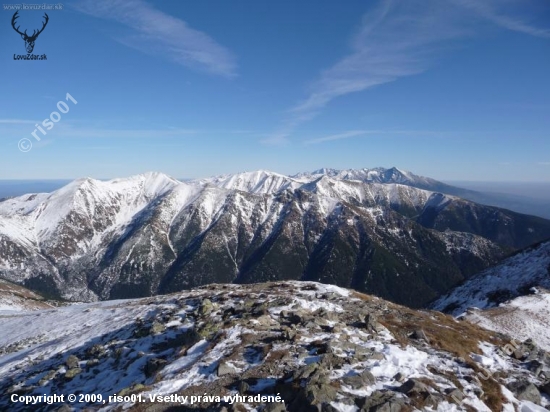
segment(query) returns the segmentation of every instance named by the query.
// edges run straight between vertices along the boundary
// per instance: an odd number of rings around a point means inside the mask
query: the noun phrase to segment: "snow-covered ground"
[[[333,286],[307,282],[282,282],[247,286],[213,285],[192,291],[145,299],[81,304],[41,311],[0,315],[0,390],[7,394],[39,395],[80,393],[99,394],[106,400],[110,394],[141,394],[146,400],[151,395],[210,395],[225,396],[280,393],[292,410],[325,403],[337,411],[360,411],[360,403],[380,401],[379,406],[395,403],[411,406],[412,410],[441,411],[491,410],[482,394],[483,382],[476,378],[475,368],[481,368],[495,379],[504,400],[503,411],[537,411],[540,406],[518,397],[505,387],[510,382],[524,377],[541,386],[543,382],[520,362],[504,354],[499,348],[496,337],[473,326],[466,328],[487,341],[467,340],[469,336],[461,336],[472,348],[465,360],[447,347],[445,333],[467,327],[451,318],[409,309]],[[72,404],[74,410],[114,410],[120,403]],[[9,403],[7,396],[0,398],[0,410],[26,411],[25,405]],[[241,404],[245,411],[263,411],[261,404],[250,401]],[[408,338],[416,328],[425,328],[428,338]],[[537,403],[546,407],[550,402],[545,394]],[[127,400],[124,407],[132,411],[135,405]]]
[[[495,308],[483,310],[471,310],[467,311],[465,318],[469,321],[485,328],[508,334],[515,337],[520,340],[533,339],[537,345],[550,352],[550,292],[540,290],[530,295],[522,296],[501,304]]]

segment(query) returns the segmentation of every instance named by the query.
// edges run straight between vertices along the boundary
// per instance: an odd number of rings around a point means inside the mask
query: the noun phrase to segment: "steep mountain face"
[[[182,183],[162,174],[154,173],[104,182],[90,179],[78,180],[53,193],[27,195],[0,202],[0,276],[44,293],[72,300],[87,300],[138,297],[181,290],[215,282],[247,283],[277,280],[314,280],[357,289],[412,306],[423,306],[464,279],[494,263],[506,253],[524,243],[533,243],[550,236],[550,222],[475,204],[453,197],[393,182],[402,178],[397,172],[390,170],[381,173],[380,182],[368,182],[322,173],[306,176],[289,177],[262,171]],[[480,216],[487,218],[486,222],[477,222]]]
[[[346,411],[482,411],[542,411],[550,405],[550,353],[536,348],[531,341],[522,342],[440,313],[413,310],[380,299],[330,285],[307,282],[277,282],[251,285],[213,285],[177,294],[134,300],[78,304],[56,309],[0,317],[0,372],[0,410],[18,411],[41,410],[165,412],[172,411],[260,411],[265,412]],[[65,406],[60,402],[49,405],[39,396],[64,395]],[[67,402],[68,394],[77,394],[77,402]],[[25,399],[38,402],[33,405],[23,403]],[[78,394],[94,394],[87,398]]]
[[[433,309],[451,313],[456,316],[464,312],[471,307],[482,309],[495,307],[502,303],[520,296],[531,294],[530,289],[534,287],[542,287],[550,290],[550,240],[521,251],[508,258],[499,264],[477,274],[435,301],[429,306]]]

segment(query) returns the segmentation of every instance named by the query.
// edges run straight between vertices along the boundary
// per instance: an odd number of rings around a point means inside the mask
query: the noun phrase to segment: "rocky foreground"
[[[136,300],[93,303],[37,311],[0,314],[0,410],[19,411],[81,411],[176,411],[195,410],[230,411],[424,411],[550,411],[550,354],[539,348],[533,340],[520,341],[437,312],[416,311],[370,296],[332,286],[309,282],[279,282],[253,285],[212,285],[188,292]],[[12,403],[13,396],[100,394],[108,402],[37,404]],[[257,395],[270,396],[283,401],[266,403]],[[109,403],[107,397],[115,395],[123,397]],[[161,399],[169,402],[158,402],[158,396],[179,395]],[[149,402],[151,396],[156,396],[157,402]]]

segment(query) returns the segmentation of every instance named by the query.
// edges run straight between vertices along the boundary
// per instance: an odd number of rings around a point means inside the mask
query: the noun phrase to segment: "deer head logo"
[[[19,29],[20,26],[16,27],[16,20],[19,16],[18,15],[18,11],[16,11],[12,18],[12,26],[17,33],[21,35],[22,39],[25,41],[25,45],[26,49],[29,54],[33,52],[36,39],[46,26],[49,20],[49,16],[45,13],[44,17],[45,21],[44,20],[43,27],[39,30],[34,30],[32,35],[28,35],[26,29],[23,33]]]

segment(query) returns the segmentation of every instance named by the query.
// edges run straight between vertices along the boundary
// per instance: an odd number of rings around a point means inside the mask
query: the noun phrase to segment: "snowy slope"
[[[532,339],[536,342],[536,344],[545,350],[550,352],[550,292],[543,290],[537,290],[535,287],[536,292],[530,295],[521,296],[501,304],[495,308],[483,310],[469,310],[465,316],[467,320],[480,326],[516,337],[521,340]]]
[[[436,300],[430,307],[434,309],[458,315],[470,307],[474,307],[482,309],[494,307],[507,300],[528,293],[531,287],[541,286],[545,288],[550,288],[550,241],[548,241],[527,249],[508,258],[498,265],[481,272],[447,294]]]
[[[52,303],[47,301],[41,296],[27,289],[15,284],[13,284],[4,280],[0,279],[0,313],[4,312],[19,311],[29,311],[50,308],[54,307]]]
[[[263,170],[248,172],[220,176],[192,181],[201,184],[211,184],[225,189],[234,190],[238,190],[257,194],[276,193],[288,189],[293,190],[301,186],[303,182],[287,176],[272,172]]]
[[[103,400],[93,403],[75,403],[71,405],[76,411],[115,410],[144,411],[190,406],[190,396],[208,394],[209,398],[193,403],[193,407],[221,410],[224,396],[279,395],[289,411],[326,410],[346,412],[365,410],[392,410],[435,411],[536,411],[550,404],[550,398],[543,394],[544,379],[527,369],[523,363],[505,354],[500,348],[508,343],[498,335],[440,314],[414,311],[379,299],[336,287],[308,282],[282,282],[247,286],[215,285],[174,295],[136,300],[81,304],[38,312],[0,316],[0,390],[7,395],[0,398],[0,408],[16,412],[29,410],[23,403],[10,403],[11,396],[66,395],[73,393],[101,394]],[[121,396],[140,395],[145,402],[152,396],[177,395],[183,397],[168,404],[137,403],[135,398],[109,403],[107,397],[116,393]],[[512,384],[527,379],[534,383],[533,396],[526,398]],[[246,398],[238,410],[260,412],[266,404]],[[494,376],[489,380],[477,378],[475,373]],[[549,365],[546,360],[541,369],[548,371]]]

